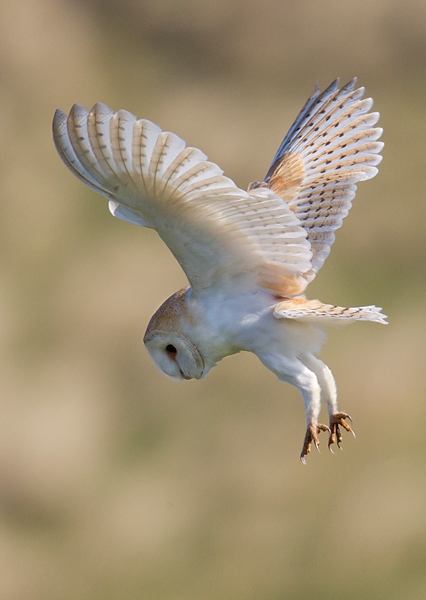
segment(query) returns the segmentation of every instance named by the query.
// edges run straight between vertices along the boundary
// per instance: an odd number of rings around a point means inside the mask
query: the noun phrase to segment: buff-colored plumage
[[[96,104],[90,112],[80,105],[74,105],[68,117],[58,109],[53,122],[54,141],[61,158],[71,171],[90,187],[108,198],[110,210],[114,216],[138,225],[154,228],[169,247],[187,275],[190,286],[169,298],[151,319],[144,339],[151,356],[163,372],[178,379],[202,378],[222,357],[244,350],[251,351],[282,380],[294,384],[302,393],[307,417],[307,431],[301,455],[303,462],[313,442],[318,448],[318,432],[329,430],[329,447],[336,440],[340,446],[341,436],[339,425],[351,431],[345,420],[350,417],[338,410],[336,386],[330,370],[314,356],[323,341],[322,325],[367,320],[385,323],[384,317],[377,307],[344,308],[305,299],[303,293],[328,256],[335,234],[349,210],[356,191],[356,183],[376,175],[383,143],[377,141],[383,131],[375,126],[380,115],[370,112],[372,99],[362,99],[364,88],[355,89],[355,79],[339,90],[337,79],[321,94],[317,86],[282,143],[264,180],[250,184],[247,192],[240,189],[198,150],[186,146],[183,140],[146,120],[139,120],[127,111],[114,112],[103,104]],[[329,407],[330,427],[318,423],[321,396]]]

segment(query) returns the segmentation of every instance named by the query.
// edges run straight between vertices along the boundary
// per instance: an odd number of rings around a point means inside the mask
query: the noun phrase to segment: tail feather
[[[319,324],[340,324],[349,323],[356,320],[371,321],[387,324],[386,320],[387,316],[381,313],[382,309],[373,305],[369,306],[348,308],[326,304],[324,304],[318,300],[307,300],[303,298],[293,298],[284,300],[276,305],[274,311],[274,316],[278,319],[293,319],[308,322],[316,322]]]

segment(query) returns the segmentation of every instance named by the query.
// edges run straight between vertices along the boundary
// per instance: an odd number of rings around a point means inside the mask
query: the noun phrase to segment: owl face
[[[185,288],[175,293],[162,304],[152,317],[148,325],[144,338],[144,343],[156,366],[165,374],[172,378],[179,380],[200,379],[206,375],[209,370],[199,348],[190,340],[196,319],[191,312],[188,302],[189,289]]]
[[[201,379],[206,373],[204,360],[198,349],[182,333],[166,332],[155,330],[146,334],[144,340],[147,349],[157,367],[165,374],[174,379],[180,380]]]

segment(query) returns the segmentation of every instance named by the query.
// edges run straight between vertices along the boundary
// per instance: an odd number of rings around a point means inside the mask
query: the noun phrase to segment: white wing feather
[[[135,224],[155,228],[181,265],[195,291],[210,287],[213,283],[242,277],[283,295],[299,294],[307,284],[307,273],[311,268],[311,253],[305,230],[300,225],[299,219],[284,201],[271,190],[263,188],[244,193],[213,163],[207,161],[205,155],[197,149],[189,147],[175,134],[164,132],[148,120],[137,120],[133,114],[122,110],[115,113],[104,104],[96,104],[90,112],[79,104],[73,107],[68,117],[60,111],[56,112],[53,124],[53,134],[56,147],[63,161],[73,173],[91,188],[107,197],[112,215]]]
[[[379,119],[379,113],[368,113],[373,104],[372,99],[362,99],[364,88],[354,90],[356,79],[339,89],[337,79],[322,94],[317,86],[281,144],[263,183],[286,200],[299,219],[302,227],[306,230],[313,254],[311,281],[327,257],[335,238],[335,230],[341,226],[343,218],[348,214],[357,189],[356,182],[374,177],[382,157],[378,153],[383,149],[383,143],[376,141],[382,134],[382,129],[373,127]]]

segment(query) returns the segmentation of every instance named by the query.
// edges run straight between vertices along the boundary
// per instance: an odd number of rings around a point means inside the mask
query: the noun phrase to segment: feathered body
[[[357,182],[375,176],[383,144],[377,141],[383,130],[374,126],[380,115],[370,112],[372,99],[362,99],[364,88],[354,89],[356,80],[339,89],[337,80],[322,93],[316,88],[283,141],[264,180],[250,184],[247,193],[240,189],[198,150],[186,146],[183,140],[146,120],[140,120],[126,111],[114,112],[103,104],[96,104],[90,112],[75,104],[68,117],[60,111],[56,111],[53,127],[56,148],[68,168],[87,185],[108,198],[110,210],[114,216],[138,225],[154,228],[170,249],[187,275],[191,287],[174,293],[156,312],[149,323],[144,341],[157,366],[166,374],[177,379],[203,378],[221,358],[243,350],[252,352],[283,381],[291,383],[300,390],[305,405],[307,429],[301,455],[303,462],[313,443],[318,447],[318,432],[329,431],[329,445],[341,442],[340,426],[351,432],[346,413],[339,412],[335,382],[329,368],[313,355],[319,351],[324,337],[323,326],[331,323],[342,324],[361,319],[386,323],[378,307],[343,308],[304,298],[304,291],[328,256],[337,229],[348,212],[355,194]],[[328,404],[330,427],[318,423],[321,398]]]

